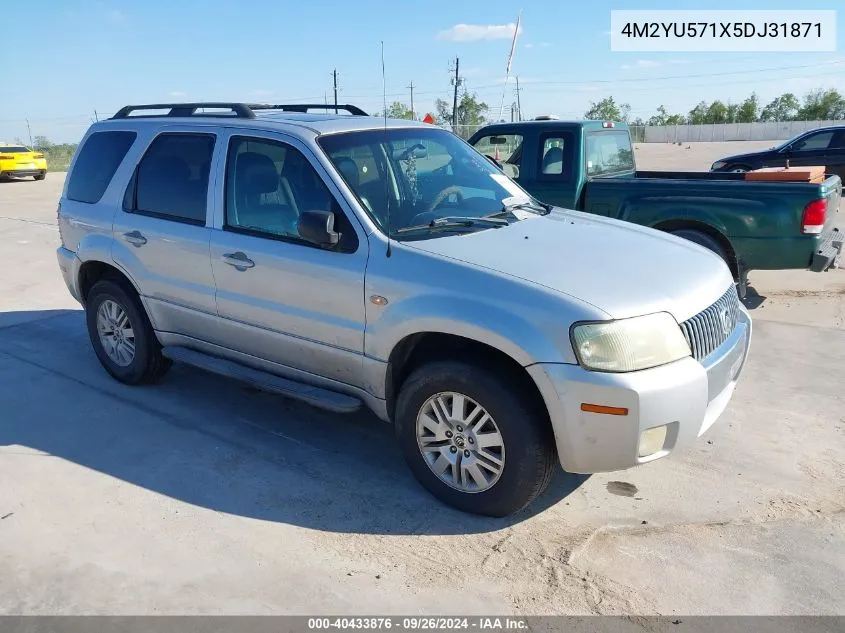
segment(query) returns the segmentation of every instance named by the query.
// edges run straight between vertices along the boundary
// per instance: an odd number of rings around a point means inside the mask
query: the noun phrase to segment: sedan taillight
[[[33,156],[33,158],[38,159],[42,159],[44,158],[44,154],[42,153],[35,153]]]

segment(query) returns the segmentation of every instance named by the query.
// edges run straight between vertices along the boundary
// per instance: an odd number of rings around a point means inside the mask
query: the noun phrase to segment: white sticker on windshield
[[[491,178],[503,187],[509,193],[513,196],[522,199],[528,199],[528,197],[524,191],[514,182],[504,174],[490,174]]]

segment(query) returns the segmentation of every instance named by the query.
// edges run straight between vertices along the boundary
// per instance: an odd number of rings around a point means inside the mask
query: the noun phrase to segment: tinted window
[[[508,134],[495,134],[482,137],[475,141],[474,146],[478,151],[498,161],[502,166],[505,173],[512,178],[519,179],[523,139],[522,135]]]
[[[317,172],[300,151],[286,144],[270,140],[235,136],[230,143],[227,162],[225,223],[227,228],[291,239],[300,239],[297,227],[299,216],[303,211],[329,211],[335,213],[335,227],[343,236],[341,245],[344,250],[357,248],[357,238],[350,224]],[[367,157],[361,157],[366,172]]]
[[[573,150],[572,143],[572,136],[567,133],[558,133],[554,135],[546,135],[541,138],[542,142],[541,152],[539,158],[539,173],[544,176],[557,181],[567,180],[571,179]]]
[[[0,154],[5,153],[26,153],[31,151],[25,147],[21,146],[0,146]]]
[[[796,142],[792,147],[792,151],[807,151],[823,149],[827,149],[833,136],[833,131],[829,131],[811,135]]]
[[[834,137],[829,146],[830,149],[845,149],[845,131],[839,131]]]
[[[618,131],[620,132],[608,132],[590,133],[586,135],[586,166],[588,176],[597,176],[634,170],[633,153],[628,132]]]
[[[72,200],[88,203],[96,203],[101,199],[118,167],[136,138],[136,133],[127,131],[115,131],[111,132],[98,132],[89,136],[80,151],[68,180],[67,197]]]
[[[208,134],[194,134],[164,133],[155,138],[139,164],[132,182],[133,191],[126,194],[126,209],[130,211],[200,225],[205,225],[209,173],[215,138]]]

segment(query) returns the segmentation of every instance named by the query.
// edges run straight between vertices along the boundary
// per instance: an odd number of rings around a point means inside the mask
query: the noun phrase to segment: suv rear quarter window
[[[91,134],[82,147],[69,176],[67,191],[67,199],[90,204],[99,202],[123,159],[137,137],[136,133],[129,131],[104,131]]]

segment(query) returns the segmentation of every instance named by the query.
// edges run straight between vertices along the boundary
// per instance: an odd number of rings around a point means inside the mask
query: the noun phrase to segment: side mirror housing
[[[338,245],[342,235],[334,230],[335,216],[333,212],[320,210],[303,211],[298,218],[297,229],[301,238],[311,243],[324,248],[332,248]]]

